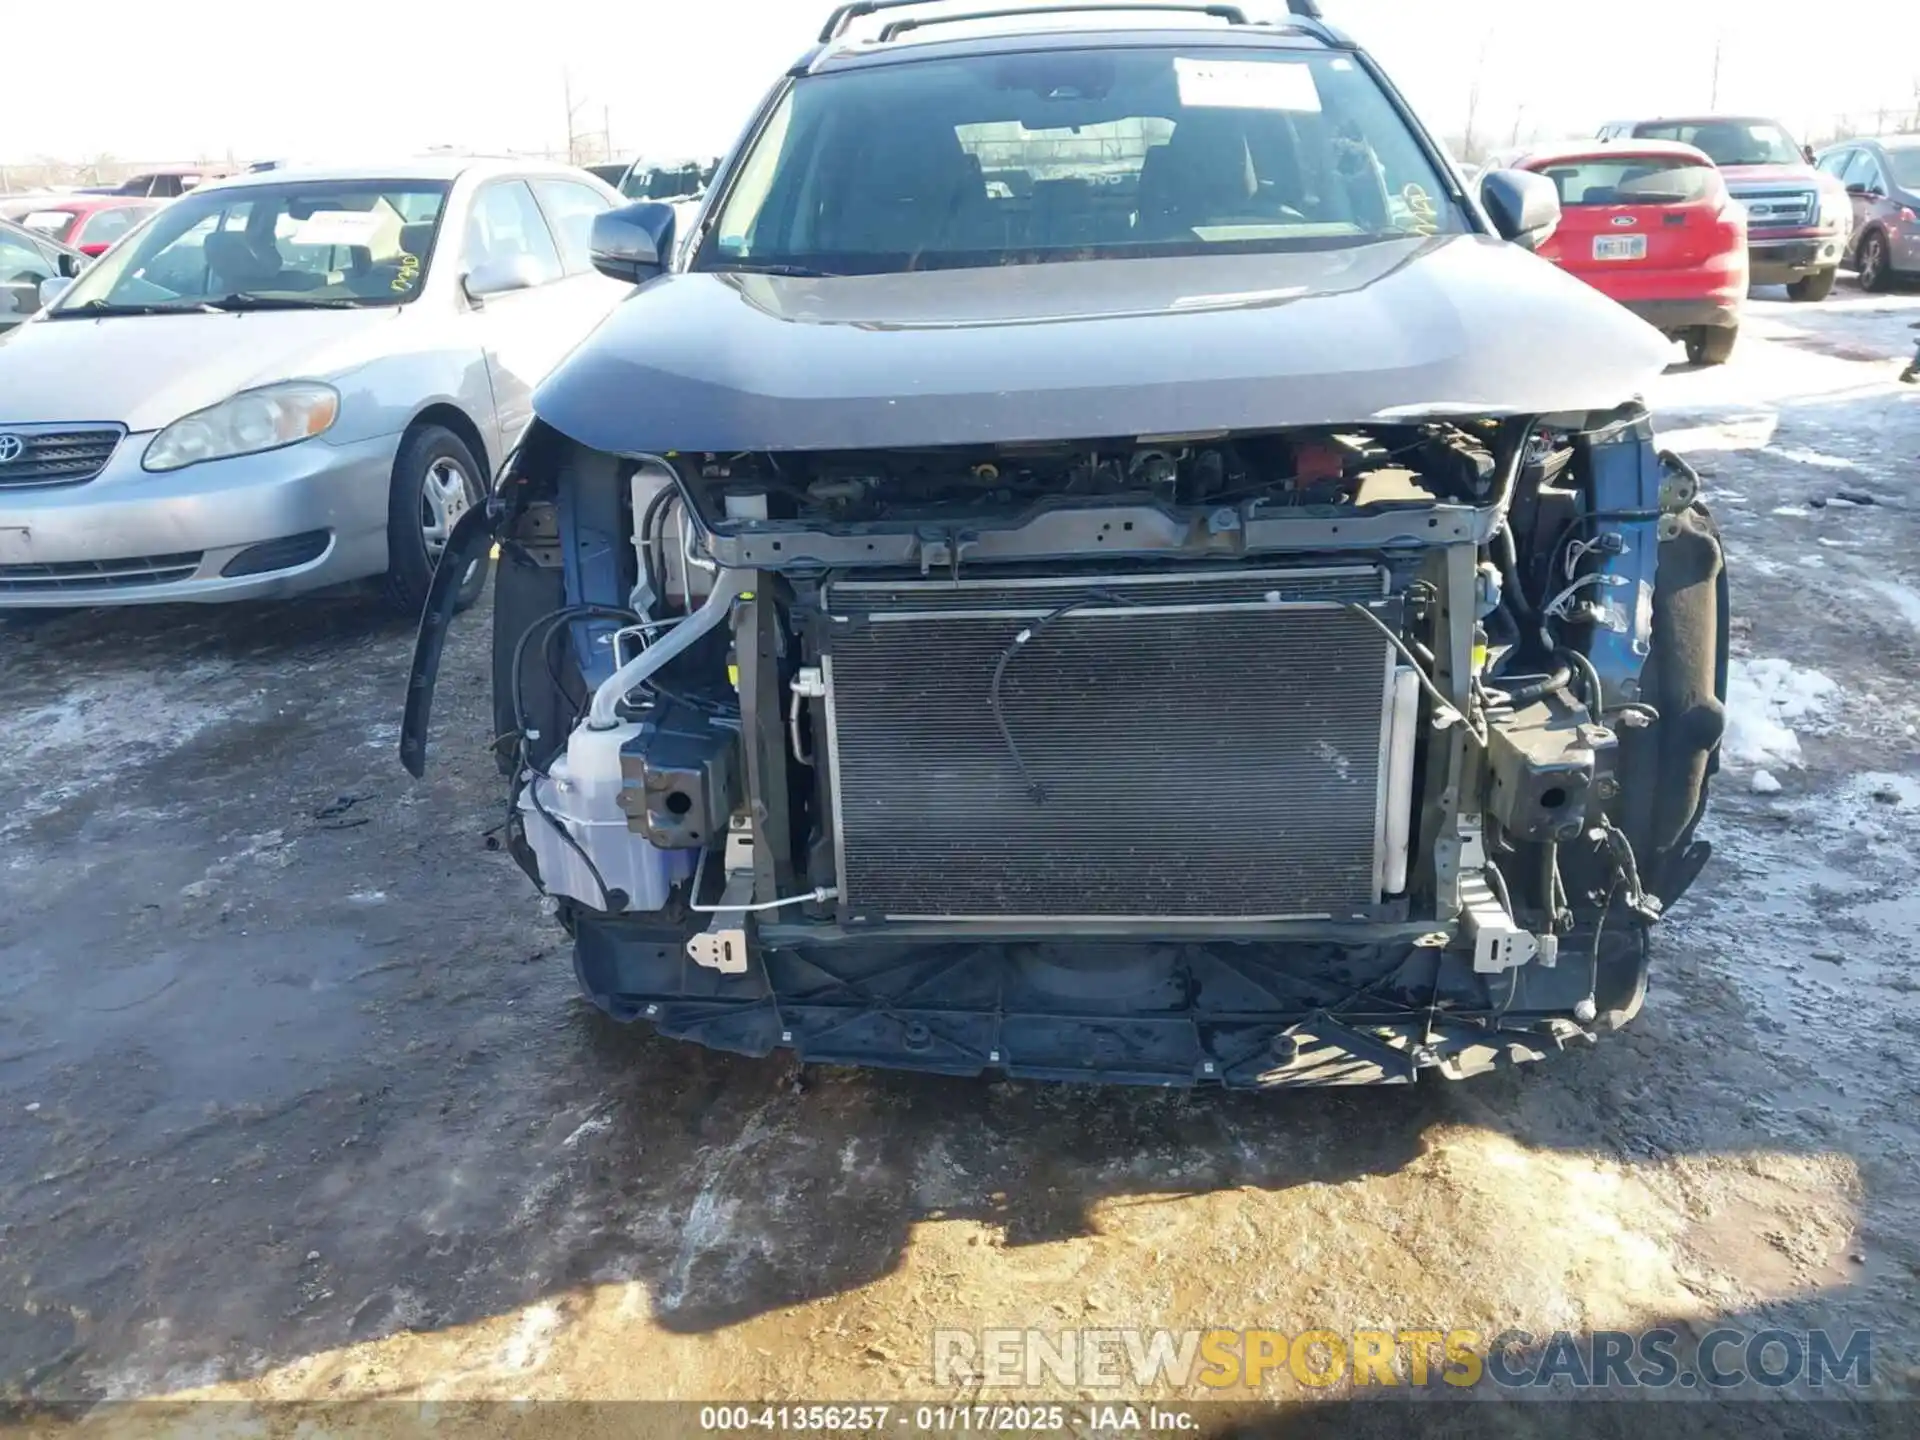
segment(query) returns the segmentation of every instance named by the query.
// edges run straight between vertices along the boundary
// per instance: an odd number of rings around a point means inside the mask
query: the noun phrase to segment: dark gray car
[[[1920,277],[1920,133],[1853,140],[1829,148],[1818,158],[1818,169],[1842,181],[1852,203],[1854,225],[1847,252],[1865,290],[1885,290],[1898,279]]]

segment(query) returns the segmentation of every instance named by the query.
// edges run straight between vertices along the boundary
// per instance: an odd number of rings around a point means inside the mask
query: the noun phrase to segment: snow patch
[[[1876,579],[1865,582],[1868,588],[1892,605],[1906,622],[1920,630],[1920,591],[1896,582]]]
[[[1797,728],[1818,733],[1840,688],[1822,672],[1798,667],[1783,659],[1734,659],[1729,664],[1727,729],[1722,753],[1731,763],[1761,766],[1772,764],[1797,769],[1803,761]]]
[[[1769,446],[1769,453],[1792,462],[1822,468],[1840,470],[1856,470],[1860,468],[1856,461],[1842,457],[1826,455],[1812,450],[1789,446]]]
[[[1730,417],[1722,422],[1661,433],[1659,437],[1661,447],[1682,455],[1705,451],[1735,451],[1763,449],[1769,446],[1779,424],[1779,415],[1769,413]]]
[[[0,828],[0,836],[14,833],[35,819],[56,812],[72,800],[181,749],[203,733],[234,716],[239,706],[206,699],[231,673],[231,666],[221,662],[205,662],[76,684],[56,700],[16,715],[0,742],[0,774],[37,777],[34,790],[20,802]]]
[[[1783,788],[1781,783],[1771,772],[1764,769],[1757,769],[1752,776],[1751,787],[1754,793],[1763,795],[1779,793]]]
[[[1794,518],[1806,518],[1810,513],[1805,507],[1793,505],[1783,505],[1772,508],[1771,515]]]
[[[585,1120],[562,1141],[562,1148],[575,1148],[581,1140],[612,1128],[613,1122],[611,1115],[603,1114],[591,1116]]]

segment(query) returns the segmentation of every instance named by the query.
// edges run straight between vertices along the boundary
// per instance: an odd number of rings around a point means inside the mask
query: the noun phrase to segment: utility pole
[[[1721,69],[1724,45],[1724,33],[1716,37],[1714,52],[1709,109],[1717,112]]]
[[[1468,94],[1468,103],[1461,159],[1464,163],[1473,163],[1477,157],[1475,153],[1475,133],[1483,79],[1492,35],[1490,29],[1483,37]]]
[[[577,132],[575,128],[575,118],[581,106],[574,101],[571,85],[570,71],[563,70],[563,96],[566,109],[566,159],[569,164],[578,163],[577,144]]]

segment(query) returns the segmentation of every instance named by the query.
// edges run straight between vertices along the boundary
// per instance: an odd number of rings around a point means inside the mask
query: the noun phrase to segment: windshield
[[[1534,168],[1556,183],[1563,207],[1627,205],[1658,205],[1694,203],[1723,192],[1724,186],[1716,170],[1679,156],[1609,155],[1540,163]]]
[[[1888,147],[1887,153],[1895,184],[1901,189],[1913,193],[1920,193],[1920,146]]]
[[[684,165],[666,167],[632,168],[620,184],[621,193],[629,199],[666,201],[694,198],[703,192],[713,172],[714,166],[690,162]]]
[[[428,271],[447,186],[435,182],[359,181],[240,186],[198,192],[169,205],[145,230],[86,270],[50,312],[50,316],[220,308],[309,308],[405,304],[418,294]]]
[[[741,163],[700,267],[858,273],[1141,255],[1188,255],[1340,246],[1391,237],[1465,231],[1469,224],[1415,136],[1369,74],[1349,55],[1131,47],[914,62],[800,78],[790,87]]]
[[[1643,124],[1635,127],[1636,138],[1672,140],[1701,149],[1719,166],[1772,165],[1798,166],[1806,164],[1802,149],[1780,125],[1767,120],[1705,119]]]

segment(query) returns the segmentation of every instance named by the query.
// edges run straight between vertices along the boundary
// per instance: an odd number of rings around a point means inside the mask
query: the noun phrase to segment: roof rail
[[[1313,20],[1322,20],[1324,16],[1317,0],[1287,0],[1288,11],[1295,16]]]
[[[822,44],[830,43],[844,33],[848,25],[855,19],[882,11],[918,4],[935,3],[935,0],[851,0],[838,6],[832,13],[820,32],[817,40]]]
[[[1167,3],[1134,3],[1130,0],[1113,0],[1113,3],[1047,3],[925,17],[912,17],[891,22],[883,27],[878,37],[881,42],[891,41],[903,32],[930,26],[952,23],[1024,16],[1066,13],[1143,11],[1196,13],[1215,17],[1236,25],[1246,25],[1248,21],[1239,6],[1224,4],[1182,3],[1172,0]]]

